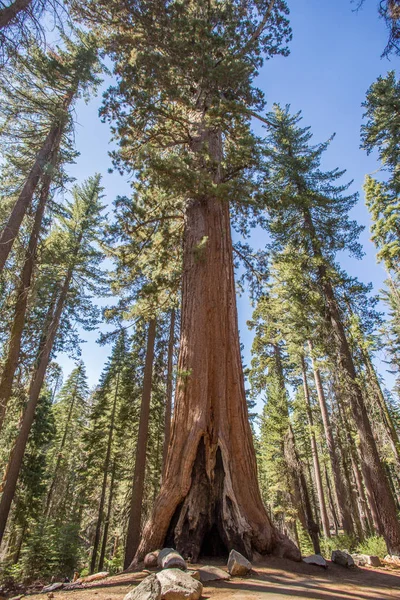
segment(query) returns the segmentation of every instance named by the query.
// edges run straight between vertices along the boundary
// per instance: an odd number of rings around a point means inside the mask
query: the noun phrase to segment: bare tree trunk
[[[288,424],[288,431],[283,441],[284,454],[287,467],[291,481],[293,503],[297,510],[299,519],[303,526],[308,532],[312,541],[315,553],[320,554],[320,547],[319,536],[320,532],[318,524],[314,520],[310,498],[308,491],[306,478],[304,474],[304,467],[298,453],[294,434],[289,417],[288,401],[286,389],[280,348],[278,344],[272,344],[274,353],[275,367],[282,393],[282,400],[284,403],[284,409]],[[298,530],[295,528],[296,536]]]
[[[306,408],[310,431],[310,438],[316,484],[323,532],[325,537],[330,537],[330,530],[329,521],[327,513],[322,481],[318,452],[315,434],[308,386],[306,366],[304,356],[301,357],[301,362],[303,381],[304,394],[306,403]]]
[[[32,0],[16,0],[9,6],[5,7],[0,10],[0,29],[4,28],[11,24],[14,19],[22,12],[27,10]]]
[[[39,355],[37,365],[32,377],[29,389],[28,400],[21,422],[19,432],[9,459],[7,469],[7,478],[4,485],[0,505],[0,544],[3,537],[12,501],[13,500],[26,446],[31,428],[34,420],[35,413],[54,342],[57,332],[62,312],[67,296],[73,272],[71,267],[67,273],[58,298],[53,317],[46,335],[44,346]]]
[[[101,492],[94,540],[90,568],[90,573],[94,573],[96,566],[98,548],[100,541],[101,528],[102,524],[104,508],[107,486],[107,482],[110,463],[111,453],[114,431],[116,409],[119,387],[119,382],[120,374],[118,371],[117,375],[116,384],[111,415],[106,454],[103,467],[103,479]]]
[[[285,445],[285,457],[291,474],[292,480],[294,484],[293,489],[293,493],[296,498],[296,504],[299,509],[298,512],[300,521],[309,534],[316,554],[320,554],[319,529],[318,524],[315,522],[307,486],[307,484],[302,463],[297,451],[294,434],[290,424]]]
[[[152,389],[152,377],[154,357],[154,350],[156,331],[156,319],[149,321],[147,340],[146,356],[139,426],[135,462],[129,520],[127,534],[124,567],[128,568],[134,557],[139,544],[140,538],[143,496],[146,462],[151,393]]]
[[[103,537],[99,561],[98,570],[101,572],[103,569],[109,529],[113,499],[115,478],[116,466],[116,458],[114,458],[111,476],[108,504],[106,516],[104,523]]]
[[[170,443],[164,479],[150,519],[145,528],[136,556],[136,562],[141,560],[148,551],[170,544],[186,557],[196,560],[202,551],[223,554],[234,548],[251,558],[254,551],[264,554],[275,551],[299,561],[300,554],[296,546],[276,530],[270,522],[262,501],[258,485],[255,453],[249,424],[239,343],[229,210],[229,202],[211,195],[190,200],[186,208],[183,259],[183,284],[180,349],[174,413]],[[204,130],[198,152],[206,146],[215,166],[214,183],[219,184],[222,159],[222,140],[219,132]]]
[[[326,465],[325,466],[325,475],[326,485],[328,493],[328,500],[332,517],[334,523],[335,531],[335,535],[338,535],[339,531],[340,524],[338,520],[335,504],[334,498],[333,497],[331,485],[329,477],[329,474]]]
[[[337,404],[340,427],[345,433],[345,435],[350,454],[350,460],[359,498],[360,517],[364,533],[365,531],[367,536],[373,531],[372,522],[376,528],[375,531],[379,534],[380,528],[379,519],[376,510],[375,504],[373,504],[373,511],[369,504],[364,490],[364,486],[362,477],[358,463],[357,451],[348,420],[347,416],[343,414],[344,408],[340,399],[337,397]]]
[[[17,368],[21,345],[22,335],[24,330],[29,291],[31,286],[32,276],[36,260],[36,255],[39,237],[45,209],[48,199],[51,180],[47,174],[43,176],[43,183],[36,211],[33,225],[25,256],[25,259],[17,292],[17,297],[14,309],[14,316],[11,330],[9,346],[6,360],[3,369],[0,381],[0,432],[3,424],[7,406],[12,392],[12,388],[15,372]]]
[[[350,389],[349,397],[350,405],[359,436],[362,461],[362,469],[365,481],[367,492],[370,496],[370,502],[375,503],[379,511],[379,517],[383,527],[382,535],[384,536],[389,552],[393,554],[400,554],[400,523],[397,517],[396,507],[379,455],[360,386],[357,379],[357,375],[353,359],[332,286],[327,271],[311,217],[310,213],[306,209],[305,214],[305,227],[309,230],[315,256],[320,262],[318,266],[318,277],[327,306],[326,318],[327,324],[334,333],[338,346],[340,364]]]
[[[346,487],[345,487],[340,469],[339,457],[338,457],[327,405],[319,369],[315,366],[315,360],[313,356],[313,346],[310,339],[308,342],[319,404],[324,428],[325,437],[328,449],[332,470],[334,482],[336,504],[339,511],[339,518],[344,531],[349,534],[353,534],[354,530],[348,496]]]
[[[171,316],[168,348],[167,371],[167,386],[166,393],[165,416],[164,438],[163,453],[163,462],[162,473],[164,474],[165,470],[169,444],[170,440],[170,436],[172,412],[172,392],[173,382],[172,378],[174,342],[175,326],[175,309],[172,309]]]

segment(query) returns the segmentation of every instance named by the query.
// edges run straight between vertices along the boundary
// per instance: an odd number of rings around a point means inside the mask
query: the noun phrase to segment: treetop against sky
[[[350,216],[366,227],[360,238],[366,254],[360,262],[343,254],[340,265],[364,282],[372,281],[376,293],[381,287],[385,276],[384,267],[376,262],[376,251],[370,239],[369,216],[365,205],[362,187],[365,175],[376,171],[378,165],[375,154],[368,156],[360,147],[360,129],[363,111],[361,104],[370,85],[379,76],[396,67],[397,58],[379,58],[387,41],[387,31],[384,22],[377,19],[375,2],[366,2],[358,12],[348,0],[339,0],[333,3],[311,0],[290,4],[290,20],[293,36],[288,57],[277,57],[264,63],[256,84],[265,92],[268,111],[274,102],[291,105],[291,112],[302,110],[303,126],[311,126],[315,144],[337,133],[323,158],[322,168],[331,169],[336,167],[347,169],[345,180],[355,180],[349,190],[360,193],[360,199]],[[107,76],[98,96],[88,103],[79,102],[76,109],[76,145],[81,155],[68,172],[80,182],[95,172],[102,172],[105,200],[110,206],[117,195],[130,195],[130,183],[116,172],[108,173],[111,163],[108,153],[111,148],[109,127],[99,121],[97,113],[102,101],[101,91],[105,91],[113,79]],[[82,346],[82,356],[86,365],[90,384],[95,385],[110,349],[96,344],[98,332],[85,332],[83,338],[88,341]],[[252,310],[247,295],[243,294],[238,300],[239,323],[245,363],[250,363],[250,351],[253,334],[247,329],[246,321],[251,318]],[[249,242],[256,248],[264,247],[266,233],[255,229]],[[65,378],[74,366],[74,361],[63,354],[56,358],[62,366]],[[254,122],[253,127],[257,134],[262,134],[261,122]],[[99,304],[110,303],[110,299],[100,300]],[[113,327],[101,325],[103,331]],[[387,381],[391,385],[391,378],[388,374]]]

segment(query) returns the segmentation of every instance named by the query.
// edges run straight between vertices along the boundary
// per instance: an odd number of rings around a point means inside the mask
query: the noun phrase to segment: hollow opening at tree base
[[[230,549],[234,548],[243,554],[248,555],[245,543],[240,534],[239,530],[235,531],[235,525],[233,500],[226,495],[225,484],[225,472],[221,450],[217,448],[214,467],[211,478],[207,475],[206,462],[206,450],[203,437],[199,444],[195,461],[193,465],[191,479],[191,486],[185,499],[178,505],[171,520],[165,540],[165,546],[174,547],[185,559],[194,562],[203,557],[222,558],[227,559]],[[230,526],[228,531],[227,526],[228,521]]]
[[[199,559],[212,558],[222,558],[227,559],[229,555],[229,552],[219,533],[217,526],[214,523],[208,533],[204,536],[199,555]]]

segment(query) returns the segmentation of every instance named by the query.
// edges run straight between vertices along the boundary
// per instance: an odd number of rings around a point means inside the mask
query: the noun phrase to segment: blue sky
[[[359,149],[360,140],[359,136],[362,119],[362,104],[367,89],[378,76],[397,66],[397,61],[379,58],[386,44],[387,31],[384,24],[377,16],[377,0],[366,0],[362,10],[355,12],[350,0],[289,0],[293,40],[290,46],[290,57],[277,57],[266,63],[259,74],[258,85],[265,93],[270,107],[274,102],[291,105],[292,112],[302,110],[304,125],[310,125],[316,142],[325,141],[334,131],[337,135],[325,155],[323,167],[327,169],[338,167],[348,169],[348,180],[354,179],[352,191],[360,191],[360,200],[351,216],[367,227],[362,236],[362,240],[366,254],[361,262],[344,257],[340,264],[364,282],[372,282],[376,291],[380,289],[385,278],[384,268],[376,263],[374,247],[369,238],[369,216],[364,204],[362,186],[365,174],[374,172],[378,167],[376,159]],[[111,204],[117,195],[129,194],[129,184],[122,176],[107,173],[111,163],[108,156],[110,133],[107,125],[101,123],[97,115],[101,100],[101,93],[88,104],[78,103],[76,110],[76,146],[80,154],[75,165],[71,166],[70,172],[79,183],[96,172],[102,173],[107,203]],[[82,357],[86,365],[90,385],[95,385],[111,348],[95,344],[99,332],[83,333],[82,337],[87,341],[82,347]],[[238,298],[239,323],[245,361],[249,365],[252,338],[245,323],[251,316],[251,308],[245,295]],[[57,360],[63,368],[65,378],[75,364],[66,355],[58,355]],[[255,246],[263,246],[261,233],[255,233],[252,240]]]

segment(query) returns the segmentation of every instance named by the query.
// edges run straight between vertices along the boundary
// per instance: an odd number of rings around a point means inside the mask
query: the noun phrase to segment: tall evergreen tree
[[[74,311],[74,319],[78,317],[78,308],[87,288],[92,293],[100,289],[95,286],[101,276],[97,265],[103,254],[93,246],[101,236],[102,218],[101,213],[103,208],[100,202],[100,176],[96,175],[80,187],[76,186],[73,192],[73,201],[67,205],[65,216],[59,217],[59,221],[48,238],[48,259],[51,265],[56,264],[56,279],[54,287],[54,295],[47,312],[47,321],[38,350],[29,385],[28,398],[21,421],[19,432],[10,455],[0,505],[0,539],[3,536],[15,490],[29,434],[34,418],[37,404],[47,368],[60,326],[62,331],[62,315],[70,310]]]
[[[300,247],[309,256],[313,266],[313,273],[325,305],[325,318],[326,326],[336,341],[341,371],[349,390],[348,398],[359,436],[363,462],[363,472],[373,493],[379,509],[388,549],[393,552],[400,552],[400,526],[393,497],[379,455],[364,400],[344,323],[340,305],[334,289],[334,278],[332,270],[337,252],[345,249],[359,258],[362,253],[357,239],[360,227],[348,219],[348,213],[357,200],[357,195],[345,195],[348,185],[337,183],[344,173],[337,169],[329,173],[319,170],[321,157],[328,143],[313,146],[309,144],[311,136],[309,129],[298,127],[299,115],[290,116],[288,109],[277,107],[269,117],[274,126],[269,129],[269,151],[266,157],[270,187],[262,199],[267,206],[270,218],[269,228],[277,250],[285,248],[290,240],[292,247]]]
[[[283,0],[231,0],[225,3],[210,1],[176,3],[151,1],[131,3],[118,12],[118,22],[107,27],[118,83],[107,94],[103,114],[110,119],[120,145],[114,156],[117,168],[140,171],[138,178],[160,188],[169,203],[173,198],[184,210],[181,343],[171,441],[164,479],[152,516],[144,531],[136,556],[140,560],[147,551],[168,541],[184,554],[195,559],[208,539],[215,538],[227,549],[235,547],[249,556],[255,551],[265,554],[280,545],[282,553],[299,559],[298,550],[274,529],[265,512],[258,489],[255,457],[247,411],[237,325],[229,203],[246,205],[256,187],[254,172],[257,162],[259,140],[250,132],[250,117],[263,106],[263,93],[253,86],[253,79],[265,58],[288,53],[285,44],[291,38]],[[86,2],[86,11],[92,22],[114,12],[113,3]]]

